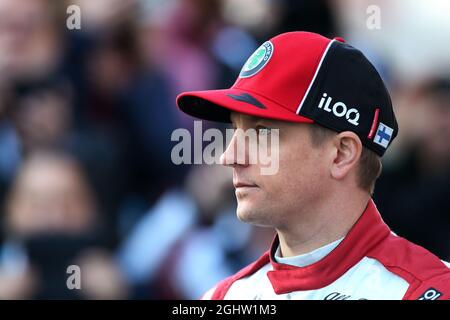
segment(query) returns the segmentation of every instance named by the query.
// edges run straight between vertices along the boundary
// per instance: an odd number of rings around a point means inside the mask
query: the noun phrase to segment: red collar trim
[[[268,277],[276,293],[279,294],[302,290],[311,290],[324,287],[335,281],[365,256],[367,252],[390,234],[390,229],[383,221],[372,199],[370,199],[365,210],[353,227],[342,241],[334,250],[321,260],[315,263],[305,267],[299,267],[278,263],[274,260],[274,254],[279,243],[278,236],[273,241],[270,251],[270,262],[273,267],[273,271],[268,271]]]

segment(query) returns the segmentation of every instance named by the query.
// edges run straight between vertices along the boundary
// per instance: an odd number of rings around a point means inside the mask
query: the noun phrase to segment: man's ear
[[[335,152],[333,156],[333,160],[331,168],[331,173],[332,177],[338,180],[344,179],[353,169],[357,167],[361,155],[362,149],[362,145],[361,141],[358,136],[354,133],[349,131],[345,131],[336,135],[333,139],[333,144]]]

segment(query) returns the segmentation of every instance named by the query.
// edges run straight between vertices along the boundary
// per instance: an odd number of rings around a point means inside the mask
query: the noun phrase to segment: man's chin
[[[268,226],[267,219],[261,211],[255,209],[243,208],[238,205],[237,212],[237,216],[240,221],[251,224],[257,226]]]

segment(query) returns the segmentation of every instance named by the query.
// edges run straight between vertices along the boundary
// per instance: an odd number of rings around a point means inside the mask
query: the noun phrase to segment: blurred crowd
[[[253,227],[239,222],[235,216],[235,202],[230,170],[216,165],[174,165],[170,158],[172,146],[171,133],[179,127],[193,131],[193,119],[178,111],[175,104],[175,96],[182,91],[231,87],[245,60],[262,42],[279,33],[296,30],[314,31],[330,37],[340,36],[365,52],[385,79],[391,93],[400,128],[399,137],[383,161],[383,173],[377,185],[374,198],[386,221],[396,233],[424,246],[443,259],[450,258],[450,62],[433,58],[433,53],[445,51],[441,45],[450,35],[450,30],[438,28],[442,16],[433,11],[421,17],[425,24],[433,22],[442,38],[436,48],[428,47],[417,62],[422,68],[412,68],[402,53],[404,44],[416,39],[401,32],[409,22],[415,24],[415,16],[397,20],[403,1],[302,0],[0,0],[0,299],[35,299],[62,298],[87,299],[196,299],[218,281],[235,272],[255,259],[269,246],[274,234],[273,230]],[[381,30],[368,30],[366,7],[379,2],[381,10]],[[73,3],[81,8],[81,30],[68,30],[66,8]],[[81,290],[69,290],[66,283],[69,265],[78,265],[81,271]],[[205,123],[204,127],[224,127],[214,123]]]

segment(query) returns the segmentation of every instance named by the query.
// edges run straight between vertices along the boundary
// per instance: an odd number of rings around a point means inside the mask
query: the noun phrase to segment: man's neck
[[[298,220],[283,228],[277,229],[280,245],[281,253],[283,257],[289,257],[304,254],[312,251],[339,239],[346,235],[364,211],[370,198],[368,194],[366,195],[362,194],[352,198],[351,202],[336,199],[329,201],[320,202],[315,208],[311,208],[309,212],[303,212],[298,215]]]

